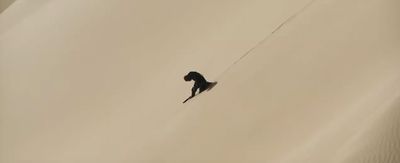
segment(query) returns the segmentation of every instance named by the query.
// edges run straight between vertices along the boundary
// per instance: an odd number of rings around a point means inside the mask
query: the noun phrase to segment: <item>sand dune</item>
[[[10,6],[15,0],[0,0],[0,13]]]
[[[400,114],[399,110],[400,85],[400,37],[399,0],[285,0],[195,1],[173,0],[169,1],[51,0],[26,1],[18,0],[0,15],[0,163],[36,163],[107,163],[111,162],[170,163],[222,163],[396,163],[400,162]],[[200,95],[184,104],[183,100],[190,95],[191,83],[184,82],[183,77],[189,70],[196,70],[204,74],[210,81],[218,81],[218,85],[210,91]]]

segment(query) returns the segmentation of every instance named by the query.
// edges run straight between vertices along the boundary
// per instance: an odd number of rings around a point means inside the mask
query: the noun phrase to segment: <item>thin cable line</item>
[[[313,4],[316,0],[312,0],[305,5],[305,6],[295,13],[286,19],[270,33],[266,36],[260,41],[251,48],[244,53],[241,57],[236,60],[223,71],[220,75],[216,77],[216,81],[217,80],[227,72],[235,65],[244,58],[248,56],[251,52],[266,41],[273,36],[273,34],[280,30],[282,27],[291,21],[300,14],[302,13]]]

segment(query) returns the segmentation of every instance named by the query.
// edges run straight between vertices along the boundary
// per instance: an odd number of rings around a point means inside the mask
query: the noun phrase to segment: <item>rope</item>
[[[216,77],[216,81],[232,68],[235,65],[240,61],[246,57],[253,51],[258,47],[268,40],[285,25],[291,21],[295,18],[300,14],[302,13],[313,4],[316,0],[312,0],[305,5],[305,6],[295,13],[286,19],[277,27],[270,33],[263,38],[262,40],[257,43],[243,54],[236,60],[230,65],[221,73]]]

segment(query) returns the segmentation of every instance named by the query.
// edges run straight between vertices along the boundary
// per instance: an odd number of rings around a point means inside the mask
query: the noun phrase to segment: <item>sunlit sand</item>
[[[128,0],[18,0],[0,14],[0,163],[396,163],[400,162],[400,7],[400,0],[256,0],[220,1],[204,0],[200,1],[172,0],[168,1]],[[182,104],[189,95],[193,83],[185,82],[182,77],[190,71],[200,71],[209,81],[217,81],[219,85]]]

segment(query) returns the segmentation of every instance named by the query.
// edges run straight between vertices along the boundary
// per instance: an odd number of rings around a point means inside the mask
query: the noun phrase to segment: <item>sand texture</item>
[[[400,163],[400,0],[180,0],[18,0],[0,14],[0,163]],[[191,70],[200,71],[209,81],[219,81],[214,88],[182,104],[189,95],[192,84],[184,81],[183,76]]]
[[[0,0],[0,14],[2,12],[12,4],[15,0]]]

